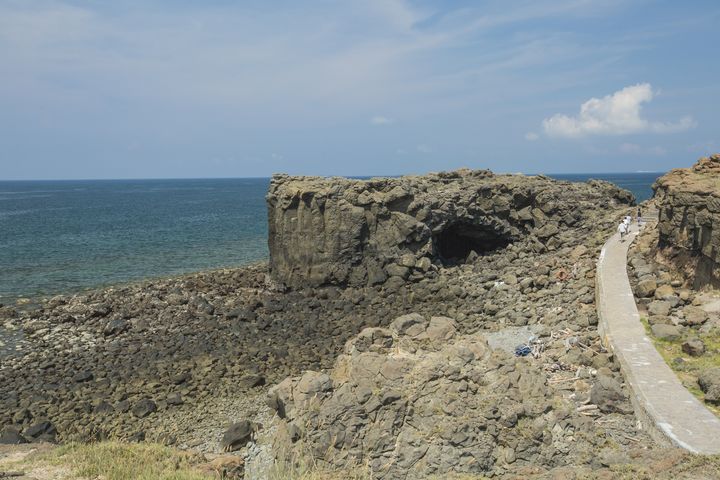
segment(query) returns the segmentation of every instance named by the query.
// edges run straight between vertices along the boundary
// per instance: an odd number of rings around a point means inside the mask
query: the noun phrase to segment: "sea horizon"
[[[50,178],[22,179],[0,179],[0,183],[21,182],[72,182],[95,181],[141,181],[146,180],[151,181],[174,180],[219,180],[270,179],[273,175],[280,174],[286,174],[286,172],[279,172],[266,176],[251,176],[203,177],[128,177],[106,178],[62,178],[54,179]],[[534,176],[543,175],[552,177],[556,175],[620,175],[643,174],[662,174],[667,173],[667,170],[648,171],[642,170],[643,171],[571,172],[537,172],[533,173],[519,172],[499,172],[493,171],[493,173],[500,175],[519,175]],[[287,175],[294,176],[301,176],[322,177],[331,178],[335,177],[352,179],[389,178],[396,178],[404,176],[422,175],[444,171],[442,170],[435,170],[422,173],[384,174],[373,175],[307,174],[293,174],[287,173]],[[472,170],[483,170],[482,168]]]
[[[239,267],[268,259],[266,194],[270,177],[226,177],[222,178],[0,180],[0,268],[4,273],[0,278],[0,303],[13,303],[20,298],[38,298],[124,283],[231,267]],[[542,174],[549,177],[569,181],[585,181],[593,178],[610,181],[631,191],[641,201],[652,195],[651,185],[662,172],[638,173],[609,173],[585,173]],[[368,179],[380,176],[364,176],[344,178]]]

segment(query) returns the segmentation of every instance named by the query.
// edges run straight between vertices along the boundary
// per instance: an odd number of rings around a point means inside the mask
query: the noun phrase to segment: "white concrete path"
[[[621,242],[618,234],[613,235],[604,246],[597,264],[596,287],[596,302],[599,319],[599,327],[604,345],[612,351],[618,360],[630,391],[635,410],[645,429],[658,441],[675,445],[695,453],[706,454],[720,454],[720,420],[686,389],[658,352],[642,325],[627,274],[627,249],[638,234],[638,226],[633,224],[629,235]]]

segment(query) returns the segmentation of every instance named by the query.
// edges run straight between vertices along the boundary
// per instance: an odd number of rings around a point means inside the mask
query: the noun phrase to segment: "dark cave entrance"
[[[474,224],[467,222],[449,224],[433,237],[436,253],[443,263],[463,263],[472,252],[480,255],[507,247],[512,242],[512,238],[507,234],[497,230],[491,226],[482,224]]]

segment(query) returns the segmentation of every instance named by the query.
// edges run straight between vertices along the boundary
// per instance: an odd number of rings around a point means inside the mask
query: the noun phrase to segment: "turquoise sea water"
[[[222,267],[243,265],[267,258],[267,215],[264,198],[270,179],[199,179],[193,180],[0,181],[0,303],[10,304],[20,297],[34,297],[77,291],[102,285]],[[632,191],[641,200],[652,195],[650,187],[659,174],[637,174],[549,175],[563,180],[582,181],[592,178],[606,179]]]

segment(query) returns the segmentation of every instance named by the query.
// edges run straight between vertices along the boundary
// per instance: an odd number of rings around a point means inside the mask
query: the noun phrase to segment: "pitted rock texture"
[[[550,381],[541,363],[532,357],[518,358],[504,352],[491,350],[481,335],[458,335],[453,319],[445,317],[425,318],[417,314],[408,314],[395,319],[388,328],[367,328],[346,344],[344,351],[329,374],[309,371],[300,376],[287,378],[269,391],[269,404],[280,418],[274,447],[279,456],[308,455],[316,461],[338,469],[353,465],[369,465],[374,479],[413,479],[449,473],[502,474],[514,468],[528,466],[551,468],[564,465],[594,465],[609,445],[615,455],[623,456],[625,447],[615,442],[610,426],[615,421],[621,432],[635,432],[631,406],[620,384],[611,378],[599,374],[591,396],[597,404],[578,408],[575,396],[565,396],[558,390],[567,387],[567,381]],[[581,412],[599,407],[602,412],[614,412],[603,422],[596,422]]]
[[[675,169],[659,179],[654,186],[656,199],[659,210],[659,221],[658,225],[659,237],[658,245],[661,255],[685,273],[696,289],[705,285],[720,286],[720,153],[701,159],[690,169]]]
[[[371,285],[421,279],[440,264],[456,264],[517,242],[526,242],[537,252],[553,250],[573,236],[591,231],[598,212],[616,206],[631,205],[635,200],[630,193],[606,182],[573,183],[557,181],[543,176],[497,175],[485,170],[460,170],[423,176],[361,180],[336,178],[273,176],[268,194],[270,268],[273,278],[285,286],[300,288],[328,285]]]

